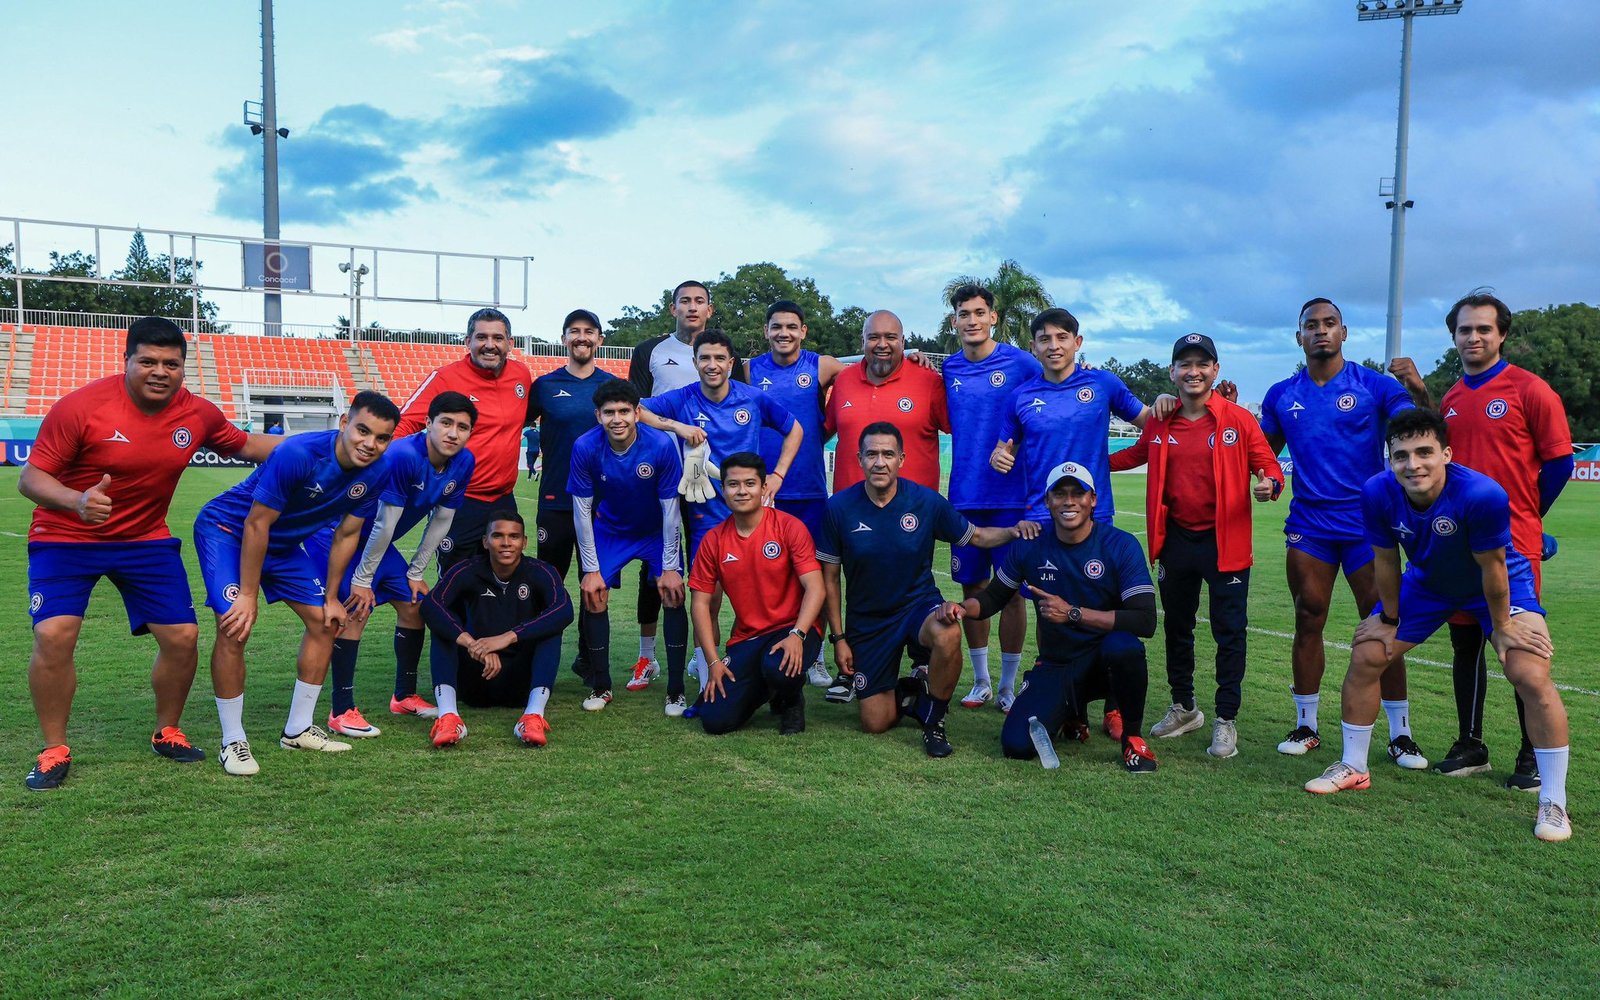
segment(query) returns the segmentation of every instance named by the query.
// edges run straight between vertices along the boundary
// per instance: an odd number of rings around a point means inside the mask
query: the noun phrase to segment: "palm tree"
[[[1040,312],[1053,306],[1053,301],[1039,278],[1022,268],[1015,260],[1008,259],[1002,262],[994,276],[986,279],[963,275],[950,279],[943,291],[943,299],[953,313],[954,305],[950,300],[956,289],[967,284],[977,284],[989,290],[995,297],[995,311],[997,318],[995,336],[997,340],[1011,342],[1026,349],[1031,342],[1029,324]],[[939,336],[941,345],[951,351],[960,349],[953,328],[953,316],[947,313],[940,323]]]

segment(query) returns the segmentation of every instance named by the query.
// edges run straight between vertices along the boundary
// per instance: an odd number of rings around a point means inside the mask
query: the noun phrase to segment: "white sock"
[[[551,689],[547,687],[533,687],[530,692],[526,707],[526,714],[532,714],[543,715],[551,693]]]
[[[656,647],[656,637],[654,634],[646,636],[641,635],[639,641],[639,657],[646,658],[653,662],[657,660]]]
[[[1549,801],[1566,810],[1566,781],[1569,758],[1569,746],[1563,746],[1558,748],[1534,749],[1541,782],[1539,795],[1540,801]]]
[[[1409,705],[1408,700],[1403,699],[1396,701],[1384,700],[1380,702],[1387,715],[1391,740],[1403,736],[1411,736],[1411,731],[1409,725]]]
[[[1000,690],[1014,691],[1017,676],[1019,672],[1022,658],[1022,652],[1001,652],[1001,673]]]
[[[1373,725],[1359,726],[1346,722],[1342,724],[1343,736],[1343,761],[1357,771],[1364,773],[1368,771],[1368,757]]]
[[[991,681],[988,665],[989,655],[989,648],[969,648],[968,652],[973,671],[975,684],[988,685]]]
[[[436,706],[441,717],[447,714],[455,714],[459,715],[456,697],[456,688],[452,685],[436,685],[434,690]]]
[[[1291,695],[1297,711],[1297,728],[1301,726],[1309,727],[1314,732],[1318,731],[1318,715],[1320,699],[1320,693],[1305,695],[1297,694],[1291,688]]]
[[[294,686],[289,713],[284,732],[291,737],[303,732],[314,723],[316,707],[322,688],[320,684],[312,685],[297,679]]]
[[[242,694],[231,698],[215,698],[222,732],[221,742],[223,746],[247,739],[242,722],[243,704],[244,699]]]

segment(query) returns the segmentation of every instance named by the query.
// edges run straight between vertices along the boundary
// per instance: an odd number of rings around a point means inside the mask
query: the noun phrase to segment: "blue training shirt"
[[[676,499],[682,467],[675,436],[640,424],[634,443],[621,454],[612,449],[604,428],[597,425],[584,433],[572,444],[570,470],[566,491],[572,497],[593,498],[592,521],[613,536],[628,538],[661,538],[663,530],[661,500]]]
[[[239,536],[254,502],[281,513],[269,530],[268,553],[291,551],[324,527],[335,526],[348,514],[369,518],[374,514],[388,474],[387,456],[364,468],[346,470],[338,463],[334,450],[340,431],[332,430],[290,435],[248,478],[206,503],[200,515]]]
[[[544,455],[539,485],[539,510],[571,511],[572,507],[568,486],[568,472],[573,444],[580,435],[598,426],[593,396],[600,385],[618,376],[597,367],[587,378],[578,378],[562,367],[533,380],[528,400],[527,421],[539,423],[539,443]]]
[[[714,403],[705,396],[701,384],[696,382],[654,397],[649,401],[648,408],[658,416],[699,427],[707,433],[710,462],[720,465],[721,458],[740,452],[760,452],[762,427],[770,427],[785,435],[793,428],[796,419],[775,399],[740,382],[728,382],[729,391],[720,403]],[[715,496],[704,504],[689,504],[689,508],[702,510],[712,526],[726,519],[731,513],[723,501],[720,480],[712,479]]]
[[[1374,475],[1386,471],[1384,432],[1389,417],[1415,405],[1399,381],[1359,364],[1348,363],[1324,386],[1318,386],[1304,370],[1270,387],[1262,403],[1261,426],[1264,433],[1282,435],[1293,457],[1293,489],[1286,526],[1287,531],[1328,538],[1362,538],[1361,494],[1363,485]]]
[[[1425,511],[1414,508],[1394,475],[1387,471],[1371,477],[1363,487],[1361,501],[1366,540],[1375,547],[1403,548],[1409,560],[1404,574],[1429,592],[1444,598],[1468,601],[1483,597],[1481,571],[1472,554],[1503,547],[1510,581],[1524,580],[1530,593],[1533,589],[1532,573],[1527,558],[1515,549],[1511,539],[1509,498],[1493,479],[1459,464],[1447,466],[1445,487]]]
[[[1079,366],[1060,383],[1051,383],[1042,374],[1024,381],[1009,400],[999,440],[1017,441],[1019,465],[1027,475],[1028,519],[1046,521],[1050,520],[1044,500],[1048,473],[1062,462],[1073,461],[1089,469],[1097,487],[1097,502],[1093,516],[1096,521],[1110,523],[1116,510],[1109,482],[1110,471],[1107,441],[1112,413],[1132,423],[1144,409],[1144,404],[1111,372]]]
[[[911,604],[923,600],[937,600],[941,596],[931,571],[936,539],[957,545],[969,544],[975,528],[942,494],[900,477],[894,498],[881,508],[868,497],[866,483],[858,483],[834,495],[827,501],[822,534],[817,546],[817,559],[841,565],[848,588],[847,617],[885,618],[900,614]]]
[[[781,496],[787,500],[821,499],[827,497],[826,470],[823,445],[825,440],[823,398],[820,388],[819,354],[803,349],[794,363],[788,366],[779,365],[770,352],[748,360],[750,386],[775,400],[801,424],[805,435],[782,486]],[[760,454],[770,470],[775,465],[781,452],[783,437],[775,428],[763,427],[760,436],[761,443]]]
[[[1005,439],[1007,403],[1018,386],[1043,371],[1039,362],[1030,354],[1010,344],[997,343],[987,358],[976,362],[968,360],[963,352],[948,356],[942,368],[949,418],[953,433],[949,499],[958,510],[1024,511],[1030,504],[1027,456],[1020,450],[1013,471],[1003,475],[990,468],[989,458],[997,442]]]
[[[1061,597],[1071,604],[1101,611],[1118,610],[1130,596],[1155,593],[1142,547],[1133,535],[1115,526],[1096,522],[1085,539],[1077,544],[1063,543],[1049,527],[1033,540],[1019,540],[1010,544],[1005,558],[995,575],[1004,585],[1018,590],[1025,582],[1031,590]],[[1049,621],[1039,615],[1037,622],[1038,645],[1043,662],[1056,662],[1066,658],[1056,651],[1083,645],[1097,645],[1108,633],[1084,627]]]

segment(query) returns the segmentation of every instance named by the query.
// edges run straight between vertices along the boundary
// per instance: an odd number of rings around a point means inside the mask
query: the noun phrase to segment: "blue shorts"
[[[238,596],[241,554],[241,539],[202,517],[196,521],[194,531],[195,547],[206,589],[206,605],[219,614],[227,613]],[[300,545],[291,550],[265,553],[260,578],[260,589],[268,603],[287,601],[316,606],[321,606],[326,598],[321,576],[326,570],[326,562],[319,568]]]
[[[1400,622],[1396,634],[1396,640],[1414,644],[1421,644],[1459,611],[1474,618],[1486,637],[1492,634],[1492,622],[1486,601],[1481,594],[1470,600],[1442,597],[1422,587],[1407,573],[1402,576],[1400,594]],[[1547,615],[1527,580],[1512,578],[1510,585],[1511,615],[1528,612]],[[1373,614],[1383,611],[1381,601]]]
[[[617,589],[620,585],[621,570],[630,562],[637,560],[643,564],[652,578],[658,578],[662,571],[662,537],[660,532],[641,538],[612,534],[597,522],[594,526],[596,551],[600,572],[608,588]]]
[[[1286,548],[1301,551],[1322,562],[1340,567],[1347,577],[1372,562],[1374,557],[1372,546],[1363,538],[1323,536],[1285,527]]]
[[[28,546],[29,606],[33,624],[58,616],[84,617],[92,590],[101,577],[109,578],[122,597],[133,635],[149,633],[149,625],[192,624],[197,621],[181,553],[181,540],[172,538],[128,542],[30,542]]]
[[[923,621],[943,603],[942,595],[920,595],[908,603],[900,614],[885,618],[850,617],[845,633],[854,657],[854,689],[859,699],[894,689],[899,677],[899,669],[904,649],[908,645],[915,646]]]
[[[408,563],[391,543],[380,560],[379,567],[373,578],[372,587],[376,603],[380,605],[395,602],[410,603],[412,598],[407,578]],[[304,544],[304,549],[314,565],[324,572],[328,564],[330,536],[320,531]],[[349,598],[354,573],[362,555],[359,548],[345,570],[338,594],[341,601]]]
[[[826,510],[826,498],[788,499],[780,495],[775,501],[775,508],[797,518],[807,527],[814,544],[820,539]]]
[[[996,548],[986,549],[971,545],[951,545],[950,569],[953,580],[964,585],[985,583],[992,575],[993,570],[1002,564],[1009,547],[1009,543]],[[975,527],[1011,527],[1023,519],[1024,512],[1019,509],[987,509],[960,511]]]

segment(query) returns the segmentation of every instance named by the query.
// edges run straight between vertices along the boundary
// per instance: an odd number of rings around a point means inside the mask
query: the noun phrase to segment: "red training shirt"
[[[906,455],[900,476],[937,491],[942,487],[938,433],[951,431],[942,378],[938,372],[907,360],[879,386],[867,380],[865,360],[843,368],[835,378],[825,412],[825,430],[838,436],[832,491],[839,492],[865,479],[857,457],[861,433],[869,424],[884,420],[894,424],[903,435]]]
[[[126,388],[124,374],[100,378],[61,398],[46,414],[27,462],[55,478],[66,487],[81,492],[98,484],[103,474],[112,478],[105,491],[112,500],[112,513],[103,524],[87,525],[73,512],[35,508],[28,540],[47,542],[128,542],[171,538],[166,516],[179,479],[194,453],[203,445],[227,455],[244,448],[249,435],[228,422],[216,405],[180,386],[163,410],[148,416],[135,405]]]
[[[1183,528],[1193,531],[1212,530],[1216,523],[1216,478],[1213,472],[1212,443],[1216,427],[1216,419],[1208,412],[1197,420],[1190,420],[1174,414],[1168,429],[1168,473],[1163,487],[1170,518]]]
[[[465,494],[467,498],[486,502],[511,494],[519,473],[519,460],[522,453],[522,431],[527,419],[527,396],[533,380],[524,362],[510,358],[498,372],[482,369],[467,357],[431,372],[402,408],[402,416],[395,433],[396,440],[425,428],[428,408],[434,397],[447,390],[465,393],[477,408],[479,416],[466,446],[475,459],[475,467]]]
[[[761,520],[749,537],[741,537],[732,516],[707,532],[701,542],[688,580],[690,590],[711,594],[720,583],[736,615],[729,643],[734,643],[796,624],[803,594],[799,578],[807,572],[821,572],[808,528],[798,518],[774,508],[763,508]],[[820,628],[820,621],[813,624],[813,630]]]

